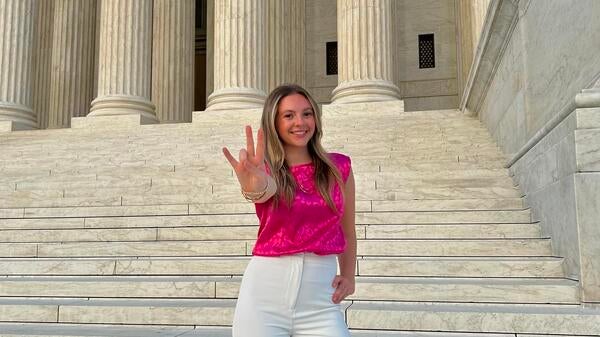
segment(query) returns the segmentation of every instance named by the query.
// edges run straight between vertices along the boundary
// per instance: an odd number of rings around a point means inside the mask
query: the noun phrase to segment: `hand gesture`
[[[245,128],[246,138],[246,149],[241,149],[239,153],[239,160],[235,159],[226,147],[223,148],[223,153],[231,165],[235,172],[242,190],[250,192],[255,192],[264,190],[267,184],[267,175],[265,171],[264,155],[265,149],[265,143],[263,130],[259,128],[257,135],[257,143],[255,151],[253,135],[251,127],[248,124]]]

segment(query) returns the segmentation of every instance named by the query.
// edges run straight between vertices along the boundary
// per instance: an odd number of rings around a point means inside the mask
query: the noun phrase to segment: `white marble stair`
[[[575,281],[562,279],[540,278],[536,279],[526,278],[501,279],[489,278],[453,278],[367,277],[357,276],[356,293],[348,298],[349,300],[396,301],[423,301],[502,303],[551,303],[578,304],[578,295]],[[55,297],[60,298],[219,298],[225,299],[237,297],[242,276],[62,276],[11,276],[0,279],[0,298],[18,297],[29,298]]]
[[[57,229],[40,229],[41,225],[32,221],[22,222],[17,225],[26,226],[35,226],[36,228],[18,228],[0,230],[0,245],[7,243],[78,242],[142,241],[167,240],[201,240],[254,239],[258,230],[258,225],[196,226],[188,226],[174,227],[170,226],[154,227],[129,227],[85,228],[73,218],[56,223]],[[540,239],[540,229],[538,224],[516,223],[488,223],[484,224],[472,223],[453,223],[449,224],[403,224],[399,225],[385,224],[356,225],[357,237],[360,239],[486,239]]]
[[[354,302],[347,311],[347,321],[350,328],[361,329],[404,330],[431,331],[457,331],[475,333],[505,333],[528,334],[562,334],[570,336],[579,335],[600,335],[600,317],[597,307],[588,308],[576,305],[537,305],[493,304],[467,304],[455,303],[451,304],[431,303],[413,303],[367,302]]]
[[[242,275],[248,261],[249,257],[223,256],[219,257],[97,257],[84,257],[40,258],[28,257],[0,258],[0,269],[3,275],[9,276],[28,275],[161,275]],[[562,266],[562,258],[554,257],[359,257],[357,263],[358,271],[357,275],[364,276],[448,277],[475,277],[520,278],[524,277],[557,278],[564,277]]]
[[[227,327],[160,326],[119,325],[79,324],[63,324],[57,327],[57,324],[37,323],[27,323],[13,324],[0,323],[0,331],[4,331],[2,337],[20,337],[24,336],[55,337],[63,336],[67,337],[144,337],[148,336],[165,337],[231,337],[231,329]],[[476,337],[472,333],[428,332],[410,331],[379,331],[351,329],[351,337]],[[477,337],[539,337],[539,335],[517,334],[497,334],[477,333]],[[550,337],[565,337],[557,335],[544,335]]]
[[[355,329],[438,331],[455,331],[477,333],[500,333],[592,335],[600,334],[600,319],[596,308],[584,308],[574,305],[463,304],[459,303],[450,304],[409,302],[402,303],[361,301],[354,303],[345,303],[342,307],[346,314],[349,327]],[[4,316],[10,316],[13,321],[22,322],[80,324],[123,324],[224,326],[231,322],[235,300],[200,300],[94,299],[85,300],[73,299],[2,299],[0,303],[0,308],[4,309]]]

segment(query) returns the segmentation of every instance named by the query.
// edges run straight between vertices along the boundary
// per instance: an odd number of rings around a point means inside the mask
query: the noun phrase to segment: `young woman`
[[[262,114],[261,127],[258,131],[256,149],[251,128],[246,126],[247,148],[241,149],[237,161],[225,147],[222,151],[236,172],[244,197],[254,203],[260,223],[257,240],[253,250],[253,256],[243,276],[233,322],[233,337],[350,337],[339,303],[346,297],[354,292],[356,255],[355,210],[354,180],[349,156],[326,152],[321,145],[322,129],[321,114],[316,103],[305,89],[296,85],[283,85],[273,90],[266,100]],[[341,274],[337,275],[336,256]]]

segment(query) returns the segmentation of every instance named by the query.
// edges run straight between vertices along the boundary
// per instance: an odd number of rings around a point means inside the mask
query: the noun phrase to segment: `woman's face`
[[[286,96],[280,100],[275,121],[277,132],[285,147],[306,147],[308,143],[315,133],[315,114],[309,101],[301,94],[296,93]]]

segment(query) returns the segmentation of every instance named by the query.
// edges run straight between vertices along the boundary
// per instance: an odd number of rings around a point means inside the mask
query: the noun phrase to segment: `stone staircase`
[[[231,336],[230,326],[240,281],[251,252],[258,225],[253,206],[242,201],[234,174],[219,150],[224,144],[235,150],[244,144],[242,124],[257,124],[258,110],[245,113],[196,114],[194,123],[163,125],[108,125],[96,127],[15,132],[0,135],[0,336]],[[578,282],[565,277],[561,258],[553,255],[550,238],[542,237],[539,223],[533,223],[525,200],[503,167],[504,158],[480,123],[453,110],[404,113],[400,103],[385,103],[348,107],[325,106],[325,142],[327,149],[351,155],[356,179],[358,255],[356,293],[341,306],[354,337],[399,336],[472,336],[589,335],[600,334],[600,309],[580,305]]]

